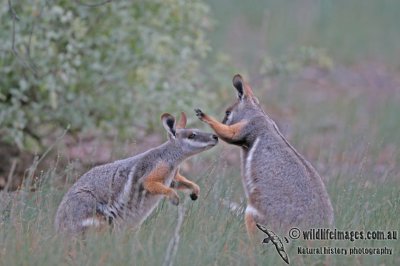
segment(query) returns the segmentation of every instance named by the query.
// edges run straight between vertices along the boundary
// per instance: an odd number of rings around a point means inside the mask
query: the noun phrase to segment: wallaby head
[[[215,134],[203,132],[197,129],[189,129],[185,128],[187,120],[186,116],[184,112],[182,112],[179,122],[176,122],[174,117],[171,114],[165,113],[161,116],[162,122],[165,129],[168,133],[169,141],[175,145],[178,148],[185,154],[189,155],[193,155],[209,149],[216,145],[218,142],[218,138]]]
[[[262,108],[260,107],[258,99],[255,97],[251,88],[248,84],[244,82],[240,74],[236,74],[233,78],[233,85],[237,92],[237,100],[230,106],[226,109],[224,118],[222,122],[223,124],[230,125],[237,123],[243,120],[247,120],[252,117],[256,116],[263,113]]]

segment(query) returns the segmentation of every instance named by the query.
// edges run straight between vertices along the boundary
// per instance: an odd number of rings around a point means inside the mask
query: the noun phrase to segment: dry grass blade
[[[165,258],[163,262],[163,266],[172,266],[175,257],[178,249],[180,237],[180,233],[186,212],[186,206],[187,198],[185,198],[185,199],[181,205],[179,205],[178,210],[178,215],[177,222],[174,233],[173,237],[170,239],[166,253]]]

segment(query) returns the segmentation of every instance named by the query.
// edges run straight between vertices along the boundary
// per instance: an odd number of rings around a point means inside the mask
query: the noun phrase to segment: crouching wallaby
[[[157,205],[164,195],[175,205],[179,205],[179,196],[171,186],[177,189],[191,189],[191,200],[196,200],[200,191],[199,186],[187,179],[179,173],[179,164],[189,157],[196,154],[209,149],[217,144],[219,138],[215,135],[194,129],[185,129],[186,123],[186,117],[183,112],[180,120],[175,126],[175,118],[169,114],[163,114],[161,118],[164,127],[168,133],[169,140],[160,146],[133,157],[96,167],[85,174],[71,187],[64,197],[58,209],[55,220],[55,227],[57,231],[72,234],[84,233],[89,228],[98,228],[111,223],[115,227],[128,226],[135,227],[141,224]]]
[[[292,147],[278,129],[274,121],[265,114],[249,85],[245,83],[240,75],[235,75],[233,79],[233,85],[236,89],[238,94],[237,101],[227,109],[222,123],[207,115],[199,109],[195,110],[199,119],[209,124],[219,137],[228,143],[240,146],[242,151],[241,157],[242,179],[247,201],[247,207],[245,211],[245,222],[249,236],[254,236],[257,223],[264,225],[272,230],[285,234],[290,227],[308,228],[314,226],[330,226],[333,222],[333,209],[326,189],[320,176],[307,160]]]

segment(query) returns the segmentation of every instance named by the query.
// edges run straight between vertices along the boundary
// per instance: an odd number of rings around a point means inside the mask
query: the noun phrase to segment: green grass
[[[268,90],[253,88],[268,113],[276,115],[273,106],[292,109],[289,115],[277,118],[278,123],[293,144],[317,168],[324,180],[333,203],[335,214],[335,228],[342,230],[399,230],[400,194],[398,187],[400,179],[399,148],[400,120],[396,118],[399,111],[399,94],[395,91],[377,96],[371,91],[358,88],[339,90],[333,81],[328,87],[312,86],[299,80],[283,77],[277,80],[277,88]],[[84,244],[76,247],[76,258],[72,262],[68,255],[68,242],[56,234],[52,225],[57,207],[69,185],[61,186],[59,181],[66,177],[71,180],[77,171],[71,166],[64,167],[56,165],[40,174],[41,183],[36,192],[17,192],[12,201],[0,201],[0,265],[57,265],[61,264],[92,265],[162,265],[178,219],[178,209],[165,200],[137,231],[94,234],[89,236]],[[273,246],[260,245],[252,246],[248,240],[242,215],[236,216],[219,203],[221,199],[228,199],[239,203],[244,197],[238,164],[228,160],[229,155],[240,152],[223,144],[190,160],[191,169],[201,169],[183,174],[199,183],[202,196],[196,201],[185,200],[186,214],[180,233],[180,239],[173,265],[284,265]],[[293,240],[286,246],[292,265],[400,265],[400,241],[357,240],[353,242],[334,240],[309,243],[299,240]],[[297,255],[297,247],[316,246],[345,247],[387,247],[393,250],[394,255],[346,255]],[[113,154],[123,157],[129,152],[115,140]],[[1,198],[9,195],[0,191]],[[207,127],[196,121],[196,126]],[[235,98],[233,90],[230,99]]]
[[[260,57],[267,55],[272,56],[279,56],[301,46],[325,47],[335,59],[345,63],[356,63],[362,60],[379,60],[399,68],[399,60],[400,56],[398,46],[400,39],[400,33],[398,11],[400,7],[400,2],[395,0],[334,0],[290,1],[256,0],[249,2],[237,0],[223,0],[219,1],[207,1],[212,8],[216,20],[215,33],[211,34],[214,50],[226,52],[235,58],[234,63],[247,70],[257,64]]]
[[[240,183],[235,172],[224,176],[218,174],[205,176],[201,181],[202,196],[197,202],[185,201],[187,209],[180,235],[178,250],[174,261],[176,265],[247,265],[254,262],[258,264],[282,264],[273,247],[259,246],[251,247],[246,234],[242,217],[237,217],[217,203],[220,197],[234,198],[240,195]],[[66,255],[67,243],[54,233],[53,224],[54,214],[64,191],[56,189],[47,182],[36,193],[24,195],[21,191],[8,210],[12,213],[2,212],[0,227],[0,245],[1,265],[55,265],[72,263]],[[168,244],[172,236],[177,219],[177,208],[164,201],[138,231],[118,232],[114,234],[105,233],[88,236],[85,245],[79,246],[75,263],[79,265],[159,265],[163,263]],[[365,189],[363,176],[349,177],[345,172],[329,180],[328,187],[335,209],[337,228],[352,230],[398,230],[400,225],[397,215],[400,210],[400,197],[397,184],[385,183]],[[399,262],[397,256],[338,256],[297,256],[297,246],[306,246],[304,242],[294,240],[287,246],[290,259],[300,265],[321,264],[326,262],[332,265],[349,265],[358,262],[364,265],[394,265]],[[386,246],[394,249],[397,255],[400,246],[398,241],[363,241],[349,242],[341,241],[317,242],[315,246],[360,247],[377,247]],[[49,176],[49,180],[57,176]]]
[[[398,88],[393,91],[350,84],[342,85],[328,79],[328,85],[312,84],[287,76],[274,78],[274,87],[262,82],[253,88],[267,112],[273,116],[295,147],[317,168],[324,180],[333,203],[335,214],[335,227],[342,230],[400,230],[400,194],[400,118],[400,96]],[[398,13],[400,1],[390,1],[258,1],[250,3],[223,0],[209,1],[217,22],[212,42],[215,51],[225,51],[249,73],[256,77],[258,60],[266,55],[280,56],[303,45],[327,48],[329,54],[340,67],[343,63],[359,64],[361,60],[383,60],[386,65],[398,66],[400,35]],[[74,178],[76,172],[71,165],[64,167],[55,165],[40,173],[41,183],[36,192],[0,193],[0,197],[13,197],[11,201],[0,200],[0,265],[162,265],[178,219],[178,209],[164,200],[137,231],[91,234],[82,245],[77,246],[75,262],[67,256],[69,243],[55,233],[53,223],[57,207],[70,184],[59,186],[63,177]],[[201,188],[199,201],[184,200],[186,212],[174,261],[174,265],[285,265],[272,246],[259,245],[251,246],[247,236],[242,215],[236,216],[220,204],[221,198],[240,202],[244,196],[238,165],[226,161],[232,150],[220,145],[214,149],[190,160],[196,170],[185,173],[190,179],[197,180]],[[350,247],[387,247],[393,249],[394,255],[378,256],[365,255],[351,256],[336,255],[326,256],[316,255],[302,256],[297,254],[297,247],[310,245],[300,240],[293,240],[286,246],[292,265],[400,265],[400,240],[386,241],[361,240],[355,241],[314,241],[313,246]],[[221,106],[200,106],[205,110],[227,106],[234,97],[233,89],[220,88]],[[113,154],[127,154],[126,150],[115,141]],[[230,76],[219,77],[230,88]],[[275,109],[288,113],[281,116]]]
[[[398,145],[398,135],[388,133],[400,130],[400,122],[394,119],[392,111],[397,108],[396,101],[389,101],[385,98],[386,105],[379,104],[377,115],[370,115],[364,111],[363,98],[356,100],[326,102],[322,104],[310,105],[310,97],[301,97],[304,93],[298,91],[297,104],[307,108],[299,108],[295,116],[290,134],[293,144],[314,163],[323,176],[334,206],[336,228],[344,230],[400,230],[400,221],[397,216],[400,211],[399,170],[398,160],[388,173],[376,171],[381,162],[379,153],[385,145]],[[84,245],[78,245],[75,260],[71,261],[67,254],[68,242],[57,235],[53,228],[53,221],[57,206],[68,186],[61,187],[55,185],[63,172],[68,174],[68,169],[50,169],[42,174],[42,184],[35,193],[20,191],[8,205],[1,205],[0,228],[0,265],[53,265],[66,264],[89,265],[161,265],[165,259],[168,244],[173,235],[178,217],[178,209],[164,200],[138,231],[93,234],[89,236]],[[211,151],[190,160],[193,166],[203,170],[186,174],[199,183],[202,189],[201,196],[198,201],[185,200],[186,214],[180,233],[180,240],[174,261],[174,265],[258,265],[283,264],[273,246],[251,246],[247,237],[242,215],[236,216],[219,203],[222,198],[239,202],[243,196],[239,168],[226,164],[225,156],[232,151],[225,146],[220,146]],[[313,246],[350,247],[387,247],[393,249],[394,255],[379,256],[363,255],[354,256],[334,255],[297,255],[297,247],[310,245],[300,240],[293,240],[286,245],[292,265],[399,265],[400,240],[382,241],[358,240],[353,242],[347,241],[314,241]],[[333,132],[320,130],[329,114],[336,119],[331,119],[336,123]],[[310,151],[313,141],[319,141],[320,137],[326,144],[316,151]],[[366,132],[364,126],[355,126],[353,122],[367,120],[370,131]],[[374,140],[380,140],[381,149],[375,151]],[[266,102],[274,100],[276,95],[272,93]],[[289,85],[286,94],[293,95]],[[397,158],[399,151],[392,155]],[[289,100],[284,97],[281,101]]]

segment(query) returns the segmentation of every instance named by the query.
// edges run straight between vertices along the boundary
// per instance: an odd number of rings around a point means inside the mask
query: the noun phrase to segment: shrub
[[[15,144],[20,148],[27,148],[33,139],[40,144],[43,137],[58,129],[69,127],[72,133],[88,128],[115,129],[121,133],[133,125],[149,130],[158,122],[161,112],[168,111],[176,113],[181,110],[192,109],[194,101],[200,104],[207,98],[204,88],[197,89],[201,76],[199,72],[201,59],[205,57],[209,49],[206,38],[206,33],[210,23],[208,7],[200,1],[162,0],[130,1],[111,1],[95,7],[86,6],[80,1],[9,1],[10,5],[4,5],[0,10],[0,20],[2,27],[0,32],[0,136],[2,141]]]

